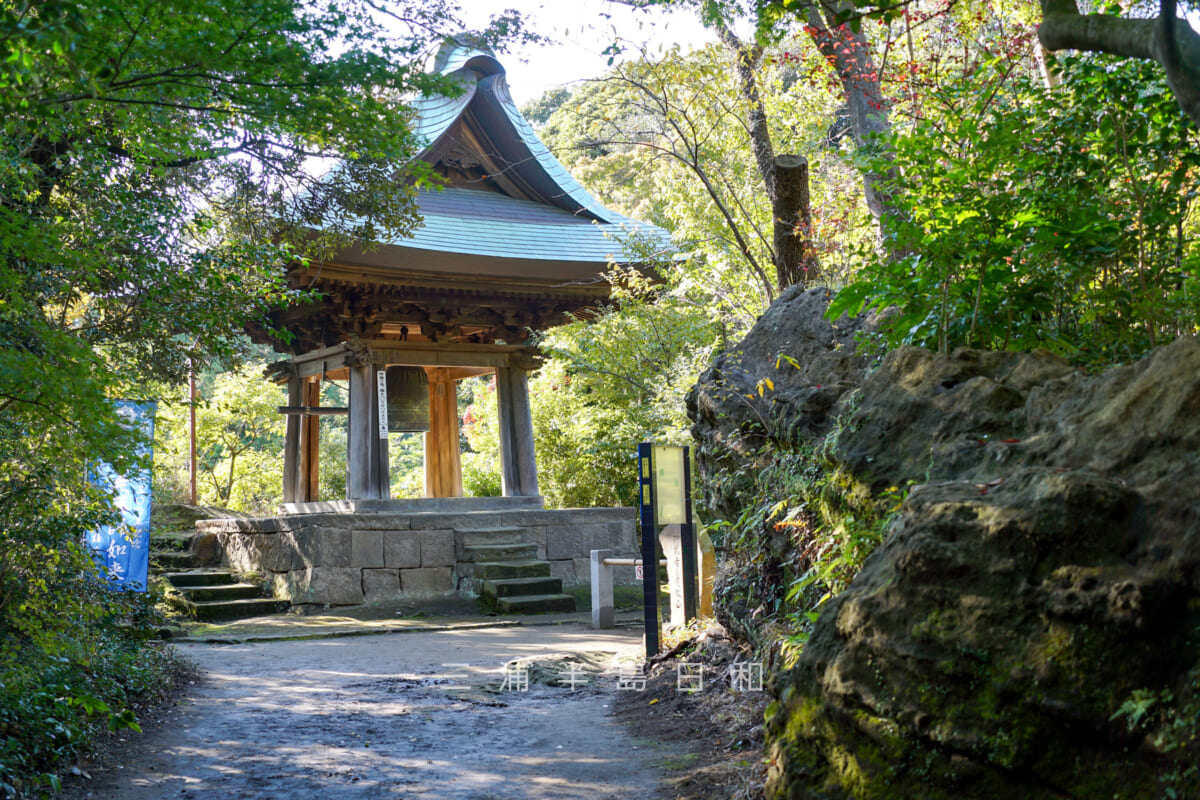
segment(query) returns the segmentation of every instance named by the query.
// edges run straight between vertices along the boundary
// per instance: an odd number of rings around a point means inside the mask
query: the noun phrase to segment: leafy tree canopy
[[[80,409],[101,409],[104,392],[136,393],[133,382],[144,377],[180,378],[188,362],[237,354],[243,323],[289,294],[278,268],[287,259],[316,256],[353,238],[370,242],[383,233],[402,233],[416,224],[410,181],[399,174],[415,150],[406,98],[421,90],[454,91],[418,69],[416,59],[458,24],[445,2],[390,6],[387,29],[374,5],[360,0],[312,4],[281,0],[205,0],[54,2],[7,0],[0,4],[0,317],[0,413],[24,412],[49,423],[79,425]],[[507,16],[481,38],[520,34],[519,22]],[[99,430],[82,439],[104,441]]]
[[[0,256],[10,325],[19,317],[33,340],[44,338],[43,323],[97,345],[134,349],[124,366],[144,365],[165,374],[179,374],[182,354],[229,351],[242,317],[255,314],[282,291],[274,271],[281,258],[317,254],[348,240],[406,231],[416,223],[408,185],[394,174],[414,151],[405,99],[418,90],[447,89],[422,72],[414,60],[456,22],[443,2],[392,11],[393,27],[405,24],[401,39],[388,33],[366,2],[303,4],[287,0],[191,0],[27,3],[8,1],[0,17],[0,107],[4,162],[0,169]],[[323,233],[314,239],[302,226],[318,222]],[[184,330],[191,348],[172,346]],[[325,168],[331,158],[341,159],[340,169]]]
[[[867,259],[855,282],[841,291],[829,309],[832,316],[870,306],[899,308],[890,323],[890,341],[947,349],[962,345],[1000,349],[1048,347],[1093,367],[1136,358],[1152,346],[1195,331],[1200,321],[1195,205],[1200,184],[1200,153],[1196,135],[1152,64],[1087,54],[1059,59],[1063,85],[1049,91],[999,59],[985,64],[966,80],[926,97],[926,118],[889,141],[901,180],[921,190],[896,194],[901,212],[888,220],[887,233],[908,256],[900,259]]]
[[[1038,0],[1043,17],[1038,32],[1042,44],[1050,51],[1063,49],[1102,53],[1157,62],[1163,70],[1166,81],[1183,111],[1200,127],[1200,34],[1179,16],[1181,10],[1195,10],[1198,6],[1191,1],[1163,0],[1151,4],[1110,0],[1091,4],[1090,13],[1083,13],[1077,0]],[[822,7],[838,21],[858,30],[864,18],[871,17],[890,21],[908,13],[916,0],[753,0],[761,21],[760,32],[791,17],[808,15],[814,7]],[[699,0],[709,13],[717,13],[733,4],[728,0]],[[1147,4],[1158,12],[1147,13]],[[947,8],[955,4],[955,0],[949,0]]]

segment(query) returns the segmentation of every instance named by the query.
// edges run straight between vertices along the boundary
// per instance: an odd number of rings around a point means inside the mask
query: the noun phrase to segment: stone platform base
[[[551,575],[562,580],[564,587],[585,584],[590,580],[590,550],[607,548],[620,556],[635,556],[638,549],[633,508],[551,509],[516,508],[472,511],[430,511],[368,510],[280,515],[275,517],[205,520],[195,523],[198,532],[216,534],[225,564],[238,571],[259,573],[270,583],[276,597],[297,604],[350,605],[375,604],[453,596],[472,597],[479,586],[463,545],[486,538],[536,545],[538,558],[550,562]],[[633,568],[626,568],[615,577],[619,583],[633,583]]]

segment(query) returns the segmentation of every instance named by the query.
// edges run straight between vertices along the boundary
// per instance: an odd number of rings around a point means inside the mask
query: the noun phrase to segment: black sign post
[[[641,442],[638,446],[640,523],[641,531],[641,551],[643,570],[643,589],[646,657],[650,658],[658,654],[660,639],[658,605],[658,539],[654,505],[652,444]]]
[[[697,554],[695,528],[693,522],[691,495],[690,448],[682,447],[685,520],[681,527],[684,614],[686,624],[696,619],[698,608]]]

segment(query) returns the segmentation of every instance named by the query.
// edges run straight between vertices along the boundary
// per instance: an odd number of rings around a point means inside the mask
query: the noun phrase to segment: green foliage
[[[84,750],[96,730],[132,722],[131,702],[164,681],[167,659],[143,640],[153,621],[153,602],[142,595],[112,592],[104,582],[83,543],[86,532],[114,520],[109,498],[89,487],[85,477],[94,457],[101,454],[122,471],[136,467],[133,436],[118,424],[110,402],[91,379],[90,368],[100,368],[84,349],[80,365],[49,360],[39,370],[52,370],[61,363],[60,380],[76,380],[75,385],[44,383],[49,389],[38,404],[1,403],[0,416],[0,795],[23,797],[42,796],[55,786],[57,762]],[[79,404],[76,417],[64,418],[61,409]],[[101,443],[91,451],[88,442]]]
[[[575,90],[550,116],[539,134],[560,160],[608,206],[668,228],[693,258],[672,265],[672,285],[713,309],[714,317],[733,329],[732,336],[749,327],[771,297],[776,280],[772,250],[772,213],[746,127],[748,108],[741,95],[731,52],[721,46],[713,45],[685,54],[676,48],[656,57],[646,52]],[[851,242],[872,236],[855,166],[827,144],[827,136],[838,102],[837,96],[811,75],[824,66],[815,51],[787,49],[783,43],[767,54],[757,76],[776,152],[805,154],[810,160],[814,243],[831,280],[841,281]]]
[[[684,398],[710,357],[720,331],[701,308],[635,274],[614,275],[616,302],[598,313],[593,320],[565,325],[546,334],[540,344],[550,358],[529,383],[541,491],[549,507],[629,506],[636,502],[636,444],[648,440],[685,444],[688,440]],[[463,430],[470,449],[463,456],[464,488],[473,495],[499,494],[500,485],[495,384],[478,380],[469,382],[470,399],[464,413]]]
[[[198,483],[198,503],[248,512],[269,512],[278,503],[282,484],[282,453],[285,422],[276,407],[286,404],[286,393],[263,377],[261,365],[251,364],[238,370],[219,374],[201,391],[196,411]],[[160,405],[159,422],[156,432],[156,464],[158,476],[166,483],[178,486],[187,481],[189,446],[189,406],[185,403]]]
[[[463,409],[461,434],[466,443],[461,456],[464,491],[468,496],[485,497],[502,495],[502,482],[499,449],[499,416],[495,376],[468,379],[460,382],[460,405]]]
[[[83,752],[97,732],[137,726],[132,706],[161,689],[174,666],[171,655],[149,640],[159,619],[151,595],[111,591],[99,576],[83,543],[86,532],[108,519],[106,498],[83,493],[68,498],[52,487],[53,467],[38,468],[26,481],[8,480],[0,484],[0,795],[23,798],[44,796],[57,787],[57,766]]]
[[[181,376],[186,355],[235,354],[241,325],[287,294],[278,267],[287,258],[315,254],[352,237],[407,230],[415,221],[409,190],[388,165],[405,161],[414,150],[400,94],[430,83],[408,64],[423,40],[388,42],[365,4],[305,6],[286,0],[174,0],[166,3],[5,3],[0,39],[15,91],[3,93],[0,133],[0,280],[8,359],[63,332],[120,365],[126,379],[140,375]],[[24,403],[40,395],[44,381],[22,371],[23,382],[0,382],[0,393]],[[318,178],[305,168],[313,156],[347,158],[344,166]],[[313,241],[296,226],[322,221],[323,235]],[[22,34],[33,30],[46,49],[30,50]]]
[[[1129,732],[1144,736],[1146,745],[1166,758],[1170,766],[1160,771],[1157,777],[1166,798],[1181,798],[1190,796],[1200,782],[1200,672],[1199,664],[1182,677],[1177,692],[1168,687],[1156,691],[1145,688],[1134,690],[1111,716],[1113,721],[1121,721]]]
[[[319,430],[319,497],[323,499],[340,499],[346,497],[346,469],[348,438],[348,418],[342,416],[320,417]],[[329,381],[322,390],[321,401],[322,406],[348,407],[348,387]]]
[[[462,453],[461,460],[464,491],[468,496],[481,497],[502,497],[502,481],[499,466],[499,452],[476,452],[472,450]]]
[[[391,489],[391,496],[395,498],[419,498],[425,496],[425,480],[424,457],[425,436],[421,433],[406,433],[402,434],[392,433],[389,437],[389,474]]]
[[[523,116],[536,128],[540,128],[546,124],[550,118],[571,96],[571,92],[566,87],[555,87],[546,91],[539,97],[527,103],[520,109]]]
[[[338,418],[322,419],[320,424],[319,441],[320,454],[319,469],[319,497],[325,499],[340,499],[346,497],[348,431],[346,422]]]
[[[541,345],[552,358],[531,383],[531,400],[540,470],[546,475],[541,490],[558,507],[605,506],[633,506],[636,501],[636,443],[646,440],[682,444],[688,441],[684,399],[710,358],[720,332],[703,309],[694,306],[678,293],[652,285],[635,273],[613,276],[615,303],[590,321],[557,328],[546,336]]]
[[[737,519],[712,522],[714,539],[726,560],[726,573],[717,588],[717,598],[722,608],[743,608],[735,625],[747,618],[755,618],[755,629],[738,632],[763,649],[778,645],[785,662],[795,658],[808,637],[821,605],[845,589],[882,538],[905,493],[896,487],[875,495],[844,472],[834,467],[822,452],[837,437],[837,428],[820,448],[793,449],[770,443],[756,458],[757,467],[750,470],[723,470],[709,476],[705,488],[706,496],[737,496],[740,513]],[[761,631],[773,629],[775,641],[762,639]]]
[[[1061,58],[1063,85],[1053,92],[1042,89],[1001,62],[990,62],[972,76],[927,98],[928,117],[891,141],[898,170],[897,215],[887,221],[894,250],[912,254],[896,261],[873,259],[831,305],[830,316],[897,305],[902,312],[891,322],[890,342],[919,344],[944,350],[957,346],[1024,349],[1046,346],[1084,363],[1099,364],[1131,359],[1155,344],[1195,330],[1200,322],[1194,209],[1200,160],[1195,134],[1150,65],[1098,57]]]

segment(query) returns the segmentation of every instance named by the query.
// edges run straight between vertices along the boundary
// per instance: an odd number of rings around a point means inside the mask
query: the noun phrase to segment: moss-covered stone
[[[772,500],[807,508],[818,529],[806,541],[794,536],[747,538],[730,546],[731,563],[742,565],[728,592],[722,614],[750,630],[810,564],[817,546],[840,546],[889,517],[887,534],[846,591],[827,602],[796,664],[776,675],[767,726],[770,798],[931,798],[1122,798],[1200,797],[1200,485],[1200,339],[1184,338],[1136,363],[1089,377],[1050,353],[988,353],[964,350],[946,356],[906,347],[890,353],[874,369],[853,347],[858,322],[833,325],[821,318],[822,293],[792,291],[780,298],[736,351],[719,359],[689,399],[701,475],[712,480],[711,502],[725,519],[754,517],[745,492],[758,490],[756,471],[776,469],[786,453],[801,453],[793,495]],[[764,376],[773,378],[776,396],[742,400]]]

